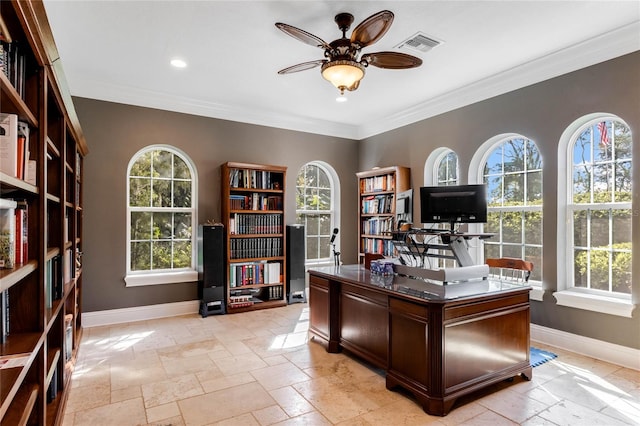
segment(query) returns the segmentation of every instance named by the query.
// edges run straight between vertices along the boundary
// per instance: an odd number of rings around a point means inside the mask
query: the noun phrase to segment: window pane
[[[147,212],[131,212],[131,231],[130,240],[149,240],[151,237],[151,213]]]
[[[533,263],[533,270],[530,277],[530,280],[538,281],[542,281],[542,269],[543,271],[542,262],[542,249],[538,247],[534,247],[527,246],[525,249],[524,259]]]
[[[174,213],[174,238],[179,239],[186,239],[190,240],[192,235],[191,213]]]
[[[505,205],[513,206],[514,205],[524,205],[524,174],[515,174],[511,175],[504,175],[504,193],[505,199],[504,201]]]
[[[609,247],[609,210],[591,210],[591,247]]]
[[[174,168],[173,177],[179,179],[191,179],[190,171],[187,165],[184,160],[177,155],[173,155],[173,164]]]
[[[490,258],[499,258],[500,256],[500,246],[497,244],[492,244],[485,242],[484,248],[485,254],[485,259]]]
[[[296,209],[299,210],[307,209],[307,208],[304,202],[305,201],[304,196],[304,192],[305,194],[304,188],[298,187],[296,189]]]
[[[155,241],[152,246],[152,269],[170,269],[172,264],[172,256],[171,247],[172,243],[169,241]]]
[[[589,129],[580,135],[578,139],[574,145],[573,154],[573,163],[574,165],[590,163],[591,161],[591,133]]]
[[[599,203],[612,202],[612,190],[611,183],[613,182],[612,175],[612,164],[596,164],[593,168],[593,176],[594,180],[593,184],[594,196],[594,202]]]
[[[519,212],[503,212],[502,227],[502,241],[508,243],[522,243],[522,214]]]
[[[153,205],[155,207],[171,207],[171,180],[154,180],[152,193]]]
[[[151,200],[151,183],[150,179],[142,178],[130,178],[129,205],[133,207],[149,207]]]
[[[316,210],[318,207],[318,190],[314,188],[307,188],[305,191],[305,205],[308,210]]]
[[[521,258],[523,257],[522,248],[521,246],[509,245],[503,245],[502,251],[503,253],[503,257]]]
[[[318,181],[318,186],[321,188],[330,188],[331,187],[329,178],[327,174],[323,170],[318,168],[318,177],[319,177]]]
[[[612,270],[613,277],[613,291],[631,295],[632,277],[631,269],[632,265],[631,252],[613,252],[613,272]],[[627,248],[631,249],[631,244],[629,243]]]
[[[632,143],[631,132],[629,128],[625,126],[620,123],[614,122],[614,144],[616,155],[616,160],[632,160]]]
[[[524,141],[521,139],[514,139],[509,141],[508,141],[503,144],[504,164],[504,173],[518,172],[524,170]]]
[[[631,202],[632,186],[632,174],[631,169],[632,165],[631,161],[626,161],[615,164],[615,187],[614,202]]]
[[[173,207],[191,207],[191,181],[174,181]]]
[[[151,177],[150,169],[151,171],[151,152],[148,152],[141,155],[134,163],[131,168],[130,176],[145,177]]]
[[[487,160],[485,167],[484,173],[485,175],[494,174],[502,174],[502,146],[499,146],[491,152]]]
[[[306,240],[307,242],[307,259],[317,259],[319,258],[318,249],[318,239],[314,237],[310,237],[308,236]]]
[[[178,241],[174,243],[173,262],[173,268],[187,268],[191,267],[191,256],[192,250],[191,245],[191,241]]]
[[[319,217],[316,215],[307,215],[306,221],[307,223],[307,230],[306,228],[307,235],[311,236],[315,236],[319,235],[320,231]]]
[[[153,239],[171,239],[173,235],[172,213],[153,213]]]
[[[590,275],[590,288],[608,291],[609,289],[609,271],[610,267],[609,256],[609,252],[601,250],[592,250],[590,253],[590,267],[589,271]]]
[[[542,159],[540,153],[535,144],[531,141],[527,141],[526,146],[526,170],[530,171],[531,170],[542,170]]]
[[[323,235],[329,235],[333,232],[331,228],[331,216],[328,214],[324,214],[322,215],[318,215],[318,219],[320,224],[320,234]]]
[[[484,226],[484,232],[490,233],[499,234],[500,230],[500,212],[488,212],[487,217],[487,221]]]
[[[527,204],[532,205],[538,205],[542,204],[542,173],[543,172],[539,171],[527,173]]]
[[[587,288],[588,280],[587,272],[588,270],[587,263],[588,257],[588,252],[585,250],[574,250],[574,287]]]
[[[485,178],[485,183],[487,186],[487,198],[488,206],[495,207],[502,206],[502,176],[492,177]]]
[[[331,206],[331,190],[325,189],[320,189],[318,192],[319,197],[319,201],[318,210],[330,210]]]
[[[172,164],[173,154],[167,151],[157,150],[159,151],[154,151],[153,160],[154,177],[172,178]]]
[[[525,212],[524,215],[525,237],[525,241],[529,244],[542,244],[542,212]]]
[[[136,271],[151,270],[151,242],[131,242],[131,270]]]
[[[574,246],[579,247],[587,247],[588,224],[587,217],[587,210],[583,211],[578,211],[574,212],[573,218],[574,234]]]
[[[582,203],[590,203],[591,201],[590,195],[591,189],[591,166],[584,165],[586,166],[578,166],[574,168],[573,179],[573,203],[579,204]]]

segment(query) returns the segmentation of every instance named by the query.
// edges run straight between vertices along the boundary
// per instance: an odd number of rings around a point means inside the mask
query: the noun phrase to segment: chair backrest
[[[489,258],[485,260],[490,269],[490,275],[498,279],[504,279],[524,283],[528,282],[529,279],[534,266],[532,262],[516,258],[502,257],[504,258]]]

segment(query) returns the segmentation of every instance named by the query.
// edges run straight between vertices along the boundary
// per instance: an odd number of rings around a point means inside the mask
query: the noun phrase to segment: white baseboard
[[[635,349],[561,331],[554,329],[531,324],[531,340],[625,367],[640,371],[640,351]],[[100,311],[82,313],[82,325],[86,328],[119,324],[123,323],[199,313],[199,300],[189,301]]]
[[[530,328],[531,336],[531,340],[546,344],[614,364],[640,371],[640,350],[606,342],[554,329],[531,324]]]
[[[136,307],[82,313],[82,325],[86,328],[111,325],[153,319],[199,313],[199,301],[189,301],[161,304]]]

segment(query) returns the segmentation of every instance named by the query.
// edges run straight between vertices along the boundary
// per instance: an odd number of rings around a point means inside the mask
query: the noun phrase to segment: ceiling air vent
[[[439,45],[441,42],[429,37],[422,33],[419,32],[414,35],[408,39],[399,44],[397,47],[401,49],[405,48],[414,50],[422,52],[426,52]]]

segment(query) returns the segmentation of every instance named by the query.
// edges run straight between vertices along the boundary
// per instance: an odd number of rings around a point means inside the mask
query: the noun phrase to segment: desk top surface
[[[309,273],[331,279],[335,279],[378,289],[383,289],[391,293],[435,302],[453,300],[461,298],[487,295],[495,293],[530,290],[530,286],[509,282],[490,279],[474,280],[464,282],[444,284],[434,281],[413,278],[397,275],[385,276],[373,274],[362,265],[342,265],[310,268]]]

